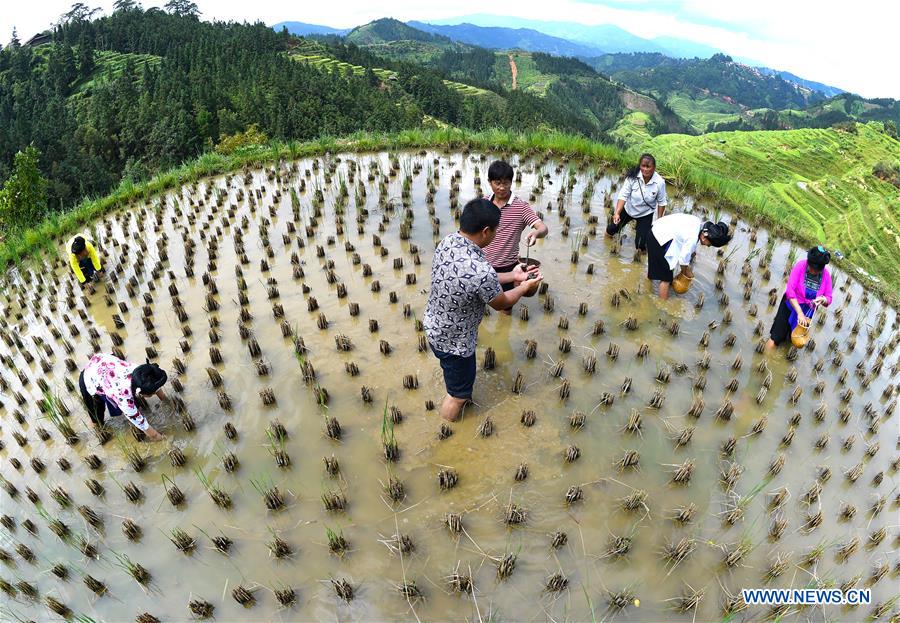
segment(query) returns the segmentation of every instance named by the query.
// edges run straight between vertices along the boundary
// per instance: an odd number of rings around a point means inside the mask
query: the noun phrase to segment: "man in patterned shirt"
[[[526,272],[518,264],[509,272],[498,275],[487,259],[483,250],[494,239],[501,217],[500,210],[489,200],[481,198],[470,201],[465,205],[460,220],[460,230],[445,237],[436,248],[433,260],[430,289],[423,324],[430,347],[440,362],[443,372],[447,393],[440,407],[440,415],[449,422],[458,419],[466,402],[471,399],[476,372],[475,350],[479,325],[483,317],[485,303],[497,310],[509,308],[523,296],[535,292],[543,278],[536,268]],[[503,284],[512,284],[512,288],[504,291]]]
[[[493,161],[488,170],[488,179],[493,194],[488,198],[501,210],[500,222],[494,239],[484,250],[486,257],[499,275],[510,273],[519,263],[520,253],[519,244],[523,231],[529,227],[533,230],[528,233],[525,243],[528,247],[533,246],[538,238],[544,238],[548,233],[548,228],[538,216],[529,204],[517,196],[512,195],[511,189],[514,173],[512,166],[503,160]],[[504,291],[512,289],[516,283],[510,279],[501,283]],[[510,315],[512,304],[509,308],[500,310],[503,314]]]

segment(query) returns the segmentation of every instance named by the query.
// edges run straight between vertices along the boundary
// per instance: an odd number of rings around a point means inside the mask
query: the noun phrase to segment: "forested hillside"
[[[540,52],[527,52],[511,49],[496,52],[482,47],[456,42],[444,36],[424,32],[393,19],[380,19],[354,29],[343,38],[329,37],[324,40],[330,45],[350,43],[379,58],[381,65],[400,62],[411,63],[436,70],[447,78],[499,92],[523,91],[540,97],[550,110],[559,110],[579,118],[596,132],[602,132],[604,137],[629,110],[640,110],[650,116],[649,131],[654,134],[662,132],[692,132],[692,128],[681,120],[668,106],[648,95],[642,95],[613,82],[582,61],[569,57],[562,57]],[[517,69],[517,83],[513,85],[512,74],[513,63]],[[493,47],[502,47],[493,41],[487,43]]]
[[[203,22],[190,15],[176,15],[134,8],[95,20],[73,18],[54,33],[53,43],[34,49],[13,44],[0,53],[0,178],[6,178],[15,152],[32,143],[41,153],[41,170],[49,181],[48,203],[53,210],[84,195],[104,194],[124,176],[140,180],[151,171],[176,165],[218,142],[220,137],[244,130],[253,123],[272,136],[304,138],[349,132],[361,128],[392,130],[419,124],[423,115],[414,102],[399,102],[390,93],[379,90],[364,77],[342,77],[294,62],[280,52],[288,48],[288,39],[261,24],[243,25]],[[109,73],[96,62],[110,52],[118,53],[119,71]],[[158,62],[142,62],[146,54],[158,58]]]
[[[900,125],[900,101],[889,98],[866,99],[856,95],[845,93],[825,101],[817,103],[809,107],[805,111],[810,118],[818,122],[820,127],[826,125],[853,120],[863,122],[873,121],[892,122],[896,125]]]
[[[289,53],[292,58],[343,75],[368,75],[371,81],[379,81],[380,87],[410,96],[425,114],[427,123],[449,124],[466,128],[564,128],[568,131],[595,137],[603,137],[602,128],[577,110],[567,109],[556,102],[521,91],[506,91],[489,81],[484,83],[472,79],[465,83],[452,80],[452,74],[403,60],[394,60],[377,55],[364,48],[329,39],[326,43],[306,40],[295,42]]]
[[[837,123],[852,121],[866,122],[873,121],[900,123],[900,102],[887,98],[868,100],[825,85],[800,79],[788,73],[742,65],[723,55],[716,55],[709,59],[674,59],[658,53],[636,53],[632,54],[608,54],[586,60],[592,67],[639,91],[649,93],[662,100],[697,132],[747,130],[776,130],[806,128],[825,128]],[[840,94],[824,99],[836,92]]]
[[[733,103],[751,108],[802,108],[813,102],[824,98],[815,92],[791,83],[778,76],[767,75],[754,68],[734,62],[726,55],[718,54],[708,59],[676,59],[657,54],[604,55],[591,61],[592,66],[611,75],[615,79],[640,90],[666,96],[670,93],[679,92],[694,96],[701,94],[711,94],[728,99]]]
[[[114,14],[94,20],[83,14],[70,15],[53,34],[51,42],[34,48],[15,42],[0,52],[0,184],[10,176],[14,153],[32,144],[38,150],[40,171],[47,180],[46,207],[52,211],[72,204],[82,197],[102,195],[125,179],[138,181],[213,148],[224,138],[254,128],[267,137],[298,141],[324,135],[340,135],[359,130],[390,131],[421,126],[429,120],[477,129],[491,127],[523,129],[552,127],[599,138],[599,128],[590,121],[532,95],[517,93],[494,99],[468,97],[445,85],[439,73],[409,64],[395,64],[396,80],[384,80],[372,71],[342,72],[311,63],[298,62],[290,53],[299,41],[262,25],[200,21],[193,11],[168,13],[157,9],[143,10],[132,3],[120,2]],[[333,50],[366,67],[382,60],[346,45]]]

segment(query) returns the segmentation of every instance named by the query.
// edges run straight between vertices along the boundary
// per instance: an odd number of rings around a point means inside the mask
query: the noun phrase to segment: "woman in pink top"
[[[832,279],[826,266],[830,261],[830,254],[822,245],[810,249],[807,254],[807,258],[799,261],[794,265],[787,282],[784,294],[779,304],[777,313],[770,330],[770,338],[767,343],[767,348],[771,351],[789,338],[790,334],[798,325],[808,327],[815,309],[820,306],[828,307],[832,301]]]
[[[137,396],[148,396],[155,395],[162,400],[166,398],[162,388],[167,380],[167,374],[156,364],[133,364],[108,354],[94,354],[81,373],[79,379],[79,388],[93,426],[103,426],[107,409],[111,417],[125,415],[131,424],[145,433],[150,440],[155,441],[164,439],[163,435],[157,432],[140,412],[136,400]]]

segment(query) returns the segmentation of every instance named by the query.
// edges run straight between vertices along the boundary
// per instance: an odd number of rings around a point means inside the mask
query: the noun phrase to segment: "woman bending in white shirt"
[[[616,205],[606,230],[607,236],[614,236],[633,219],[636,228],[635,246],[638,251],[646,251],[648,238],[653,220],[654,210],[661,219],[664,213],[667,200],[665,180],[656,172],[656,162],[654,156],[648,153],[640,155],[639,164],[629,170],[617,197]]]
[[[716,223],[709,221],[704,222],[692,214],[676,213],[658,219],[653,223],[647,245],[648,255],[648,280],[660,280],[659,293],[660,299],[667,299],[675,270],[680,267],[680,273],[692,279],[693,275],[690,264],[698,244],[705,246],[722,247],[730,241],[731,237],[728,225],[722,222]]]

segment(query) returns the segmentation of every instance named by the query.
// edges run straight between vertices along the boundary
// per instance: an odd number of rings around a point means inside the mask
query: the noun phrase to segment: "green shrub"
[[[216,151],[221,154],[229,155],[240,149],[247,147],[264,145],[268,143],[269,137],[264,133],[259,130],[257,124],[251,124],[245,131],[236,133],[222,138],[216,147]]]
[[[853,134],[858,134],[857,124],[853,121],[842,121],[832,125],[832,128],[836,130]]]
[[[884,161],[879,161],[873,166],[872,173],[877,178],[892,184],[896,187],[900,188],[900,165],[896,162],[891,163]]]

